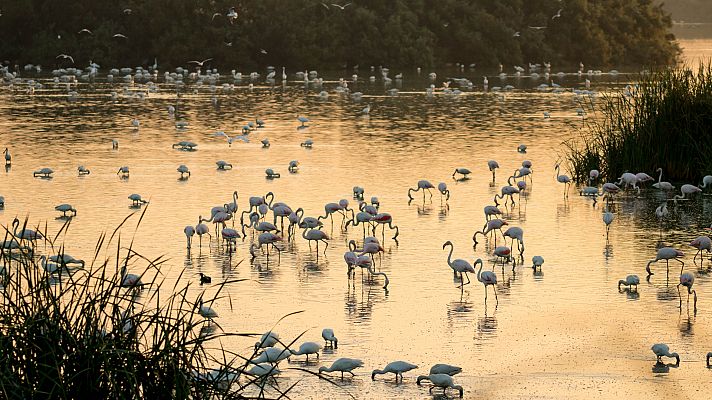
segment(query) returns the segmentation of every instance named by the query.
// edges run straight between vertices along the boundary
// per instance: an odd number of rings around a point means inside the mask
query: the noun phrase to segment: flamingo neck
[[[483,266],[483,262],[481,260],[477,260],[475,264],[478,264],[478,262],[480,266],[477,273],[477,280],[480,282],[482,282],[481,275],[481,271]]]
[[[452,267],[451,257],[454,251],[454,245],[450,244],[450,250],[448,256],[448,265]]]

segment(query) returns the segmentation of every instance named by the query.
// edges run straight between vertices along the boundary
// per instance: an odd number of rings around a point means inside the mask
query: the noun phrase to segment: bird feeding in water
[[[688,298],[687,300],[689,305],[689,295],[692,294],[694,295],[694,301],[693,305],[695,313],[697,311],[696,307],[697,299],[696,291],[692,287],[694,283],[694,274],[687,272],[682,274],[681,274],[679,278],[680,282],[677,286],[678,293],[680,301],[679,307],[681,308],[682,302],[680,290],[680,286],[686,287],[688,291]]]
[[[319,374],[322,374],[324,372],[341,372],[341,377],[343,380],[344,373],[348,373],[355,377],[355,375],[352,371],[357,368],[363,367],[363,362],[358,359],[344,358],[340,358],[334,361],[330,367],[323,366],[319,368]]]
[[[57,206],[55,206],[55,210],[63,213],[62,217],[67,217],[67,213],[69,212],[73,214],[73,216],[76,216],[77,212],[75,208],[74,208],[69,204],[64,203],[66,204],[61,204]]]
[[[453,173],[452,175],[453,179],[456,179],[456,175],[459,174],[461,175],[460,179],[469,179],[469,175],[471,172],[469,169],[465,168],[456,168]]]
[[[636,275],[630,275],[626,276],[625,280],[619,280],[618,284],[618,288],[619,292],[621,289],[621,285],[629,287],[631,291],[633,290],[633,286],[635,286],[635,291],[637,291],[639,282],[640,282],[639,277]]]
[[[386,365],[384,369],[374,369],[371,376],[372,380],[375,380],[376,375],[390,373],[394,373],[396,382],[398,382],[399,376],[402,383],[403,379],[403,373],[413,370],[418,368],[418,366],[404,361],[395,361]]]
[[[657,251],[657,254],[655,259],[649,261],[646,266],[646,271],[648,274],[648,278],[654,274],[650,269],[650,265],[658,261],[665,260],[667,269],[669,274],[669,260],[675,260],[681,263],[681,269],[680,273],[682,274],[684,267],[684,262],[678,258],[684,256],[683,252],[673,248],[669,247],[663,247]]]
[[[657,357],[657,362],[662,364],[662,357],[676,358],[676,365],[679,365],[680,361],[680,356],[676,353],[669,353],[669,346],[665,344],[659,343],[652,345],[651,349]]]

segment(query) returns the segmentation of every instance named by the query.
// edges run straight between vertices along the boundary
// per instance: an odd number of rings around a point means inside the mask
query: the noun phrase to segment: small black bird
[[[202,273],[198,273],[200,277],[200,282],[202,286],[202,284],[211,283],[211,277],[206,275]]]

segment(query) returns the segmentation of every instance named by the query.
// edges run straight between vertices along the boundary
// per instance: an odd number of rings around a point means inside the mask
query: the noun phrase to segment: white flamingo
[[[567,175],[560,175],[560,165],[557,163],[555,166],[556,174],[556,178],[559,183],[564,183],[565,187],[564,197],[568,197],[568,192],[569,186],[571,183],[571,178]]]
[[[700,236],[691,241],[690,246],[694,247],[698,250],[693,259],[693,263],[699,255],[702,260],[702,250],[706,250],[708,254],[712,251],[712,239],[707,236]]]
[[[443,244],[443,250],[448,246],[450,246],[450,250],[448,256],[447,262],[450,267],[453,271],[454,276],[459,273],[460,275],[461,284],[460,287],[470,283],[469,278],[467,283],[464,283],[462,274],[465,273],[466,277],[468,272],[474,273],[475,271],[471,264],[467,261],[463,259],[458,259],[452,260],[451,258],[454,251],[454,244],[450,241],[448,241]]]
[[[669,182],[667,182],[661,181],[663,169],[661,168],[657,168],[657,170],[655,170],[659,172],[659,177],[658,182],[652,185],[654,187],[661,190],[667,191],[671,191],[675,189],[675,187]]]
[[[662,362],[662,357],[676,358],[676,364],[680,364],[680,358],[678,354],[669,352],[669,346],[665,344],[659,343],[652,345],[651,349],[657,357],[657,362],[660,363]]]
[[[696,307],[697,299],[696,291],[692,288],[695,279],[692,273],[688,272],[681,274],[679,279],[680,283],[677,285],[678,293],[680,300],[680,307],[681,309],[682,302],[680,290],[680,286],[686,287],[688,292],[688,298],[687,300],[689,305],[689,295],[692,294],[694,295],[694,311],[697,311]]]
[[[423,192],[423,201],[425,201],[425,191],[427,190],[430,195],[430,198],[432,198],[432,194],[431,189],[435,188],[435,186],[427,180],[419,180],[416,188],[410,188],[408,191],[408,196],[410,200],[413,200],[413,197],[411,196],[411,192],[416,192],[422,190]]]
[[[483,264],[482,260],[478,258],[475,262],[475,265],[479,264],[480,266],[477,272],[477,280],[483,284],[485,289],[485,303],[487,299],[487,286],[493,286],[493,291],[495,295],[497,304],[498,304],[498,300],[496,290],[497,281],[497,277],[495,273],[491,271],[482,272]]]
[[[618,289],[620,292],[621,285],[629,287],[632,291],[634,285],[637,292],[639,281],[640,283],[639,277],[636,275],[627,275],[625,279],[626,280],[619,280],[618,285]]]
[[[681,188],[681,195],[675,195],[674,198],[674,202],[676,206],[679,199],[685,199],[686,196],[689,196],[695,193],[698,193],[702,192],[702,189],[696,186],[689,184],[684,184]]]

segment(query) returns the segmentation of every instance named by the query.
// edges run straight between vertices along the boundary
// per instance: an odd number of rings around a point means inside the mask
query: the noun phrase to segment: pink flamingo
[[[485,225],[481,231],[476,231],[472,237],[475,246],[479,243],[476,239],[478,234],[482,234],[484,236],[493,231],[498,230],[502,233],[502,227],[509,224],[507,222],[501,219],[491,219],[491,220],[487,221]],[[495,233],[495,241],[496,239],[496,231]]]
[[[657,251],[657,254],[655,259],[649,261],[646,267],[646,270],[648,274],[648,278],[654,274],[650,269],[650,264],[654,263],[661,260],[665,260],[667,268],[669,274],[669,260],[675,260],[681,263],[681,275],[684,267],[684,262],[678,258],[684,256],[683,252],[673,248],[669,247],[663,247]]]
[[[689,295],[692,294],[694,295],[694,308],[695,314],[697,310],[696,308],[697,298],[696,291],[692,289],[694,282],[694,277],[691,273],[687,272],[680,275],[680,282],[677,286],[679,296],[680,300],[680,304],[679,306],[681,309],[682,299],[681,301],[680,287],[681,285],[687,288],[688,292],[688,305],[689,303]]]
[[[430,198],[432,198],[432,194],[431,189],[436,188],[433,184],[426,180],[419,180],[417,184],[417,188],[410,188],[408,191],[408,196],[410,200],[413,200],[413,197],[411,196],[411,192],[416,192],[422,190],[423,192],[423,201],[425,201],[425,191],[427,190],[430,195]]]
[[[475,261],[475,265],[479,264],[480,266],[477,272],[477,280],[483,284],[485,289],[485,303],[487,299],[487,286],[493,286],[493,291],[495,295],[497,303],[498,305],[498,300],[496,290],[497,281],[497,277],[495,273],[491,271],[482,272],[483,265],[483,261],[479,258]]]

